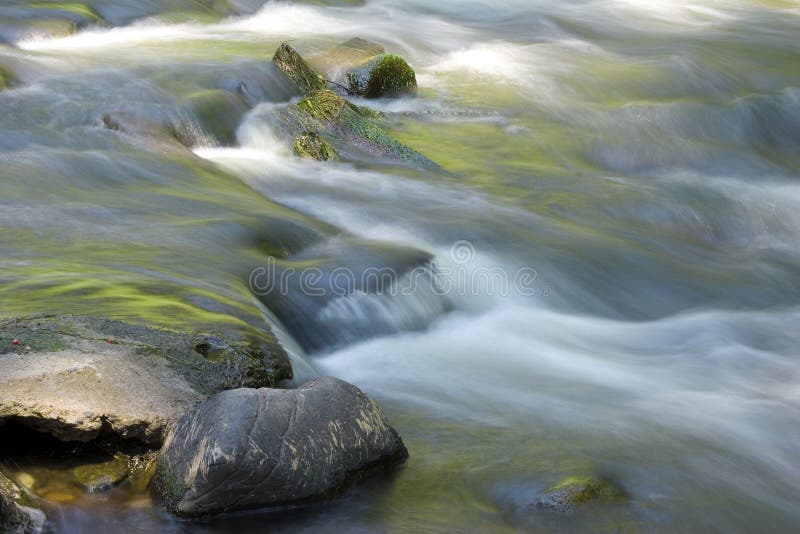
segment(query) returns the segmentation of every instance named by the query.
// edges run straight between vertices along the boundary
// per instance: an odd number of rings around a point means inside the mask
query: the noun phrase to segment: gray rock
[[[92,441],[106,431],[125,439],[137,439],[147,443],[161,443],[170,425],[198,403],[220,390],[246,386],[258,387],[273,386],[280,380],[292,378],[291,366],[285,353],[276,342],[268,336],[229,344],[231,348],[213,359],[196,353],[191,335],[90,317],[52,315],[16,319],[0,322],[0,423],[14,421],[65,441]]]
[[[37,534],[51,531],[51,527],[45,515],[41,510],[24,505],[19,502],[23,499],[22,489],[0,472],[0,532],[7,534]]]
[[[239,389],[221,392],[176,423],[159,456],[155,488],[165,499],[170,510],[178,515],[194,517],[237,510],[298,504],[329,495],[348,482],[382,468],[395,466],[407,458],[407,451],[396,431],[389,426],[380,408],[355,386],[331,377],[325,377],[310,382],[295,390]]]

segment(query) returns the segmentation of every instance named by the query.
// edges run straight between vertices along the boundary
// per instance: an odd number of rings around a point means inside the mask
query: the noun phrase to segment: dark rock
[[[217,394],[179,421],[172,430],[159,457],[155,485],[156,491],[165,498],[170,510],[178,515],[195,517],[229,511],[303,503],[329,495],[347,482],[381,469],[395,466],[406,459],[407,452],[398,434],[387,422],[380,408],[355,386],[334,378],[326,377],[308,383],[296,390],[236,389]]]
[[[7,534],[37,534],[53,531],[45,515],[41,510],[22,504],[25,499],[22,489],[0,471],[0,532]]]

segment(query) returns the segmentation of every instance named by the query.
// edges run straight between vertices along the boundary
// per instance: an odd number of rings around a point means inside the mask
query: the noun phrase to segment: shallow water
[[[0,49],[0,63],[14,69],[21,84],[0,94],[0,299],[1,315],[45,311],[100,312],[116,317],[187,327],[224,321],[240,326],[271,322],[246,286],[247,273],[264,263],[264,249],[275,255],[323,245],[344,229],[346,237],[419,248],[433,254],[444,296],[424,287],[409,297],[350,297],[326,304],[314,319],[329,333],[368,319],[375,334],[283,340],[319,372],[354,382],[377,400],[404,438],[412,458],[392,480],[375,481],[330,504],[278,517],[252,513],[196,525],[175,522],[154,504],[126,495],[92,497],[62,509],[60,530],[189,531],[256,531],[267,521],[277,529],[350,529],[370,531],[657,530],[792,530],[800,523],[800,430],[800,301],[800,41],[799,1],[594,0],[590,1],[424,2],[368,1],[363,6],[242,2],[250,13],[227,17],[195,13],[154,17],[154,3],[130,1],[95,9],[120,27],[89,27],[65,38],[29,34]],[[415,66],[420,86],[418,98],[361,103],[383,110],[392,133],[443,166],[442,172],[370,163],[315,163],[294,159],[276,140],[267,116],[292,98],[267,61],[285,38],[307,55],[356,35],[381,42]],[[608,476],[624,487],[631,500],[569,516],[542,514],[530,506],[538,493],[566,476],[588,472]],[[241,119],[235,146],[223,147],[204,136],[186,98],[208,88],[235,88],[242,82],[254,107]],[[96,125],[109,111],[178,125],[197,136],[193,152],[152,146]]]

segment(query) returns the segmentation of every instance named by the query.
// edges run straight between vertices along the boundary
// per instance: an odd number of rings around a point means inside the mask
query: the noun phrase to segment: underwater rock
[[[24,505],[24,494],[22,489],[0,471],[0,532],[8,534],[37,534],[53,531],[45,515],[41,510]]]
[[[535,501],[534,505],[538,510],[566,514],[573,513],[586,504],[596,502],[616,502],[626,498],[625,491],[609,480],[591,477],[569,477],[544,491]]]
[[[91,441],[107,433],[126,439],[134,438],[147,443],[160,443],[171,424],[187,411],[213,393],[236,387],[273,387],[281,380],[291,378],[291,366],[285,353],[277,342],[268,337],[231,342],[231,349],[217,359],[205,358],[196,352],[190,335],[90,317],[41,316],[0,322],[0,423],[12,420],[65,441]],[[22,340],[24,344],[15,345],[10,342],[12,338]]]
[[[206,137],[223,145],[233,145],[236,140],[236,131],[248,107],[240,96],[225,90],[216,89],[201,91],[188,96],[189,108],[197,119],[200,127],[199,135],[195,132],[194,137]],[[188,143],[193,146],[204,139],[194,139]]]
[[[309,93],[327,88],[327,84],[305,61],[296,50],[286,43],[282,43],[274,55],[272,61],[275,66],[293,83],[297,90],[302,95],[310,94]]]
[[[127,478],[129,474],[129,459],[121,455],[118,455],[107,461],[86,464],[76,467],[71,470],[71,474],[75,481],[89,493],[97,493],[105,491],[119,484]]]
[[[417,88],[417,84],[414,70],[401,57],[391,54],[382,54],[368,60],[361,65],[351,70],[347,75],[348,86],[351,93],[369,98],[394,97],[415,92]]]
[[[333,147],[316,133],[312,131],[302,133],[294,139],[293,148],[293,153],[297,156],[304,158],[313,159],[320,161],[325,161],[333,159],[338,159],[339,155]]]
[[[380,408],[358,388],[335,378],[327,377],[309,382],[295,390],[237,389],[220,393],[205,402],[175,425],[160,454],[154,486],[174,514],[195,517],[230,511],[297,504],[327,496],[348,482],[379,470],[393,467],[407,459],[407,451],[399,435],[387,422]]]
[[[0,90],[8,88],[12,85],[14,78],[13,74],[7,68],[0,64]]]

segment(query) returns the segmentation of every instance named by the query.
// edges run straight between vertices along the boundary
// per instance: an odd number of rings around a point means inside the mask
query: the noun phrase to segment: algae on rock
[[[273,57],[272,61],[275,66],[293,83],[300,94],[305,95],[314,91],[327,88],[326,82],[311,68],[294,48],[284,42],[280,46]]]
[[[561,513],[573,513],[586,504],[597,502],[618,502],[624,500],[627,496],[624,490],[611,481],[603,478],[589,477],[576,477],[566,478],[543,492],[535,501],[536,508],[540,510]]]
[[[372,58],[349,72],[347,78],[350,92],[368,98],[392,97],[415,92],[417,88],[417,83],[414,70],[409,66],[407,62],[398,56],[391,54],[383,54]]]
[[[339,155],[333,147],[316,133],[312,131],[301,133],[301,134],[295,138],[293,145],[293,153],[299,157],[324,161],[338,159]]]

